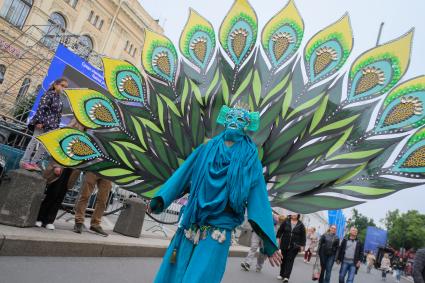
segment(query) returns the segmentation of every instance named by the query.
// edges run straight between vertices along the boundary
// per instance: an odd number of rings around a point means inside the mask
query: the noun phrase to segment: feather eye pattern
[[[346,66],[355,42],[348,13],[330,20],[331,24],[320,30],[309,39],[304,38],[304,22],[295,0],[290,0],[262,27],[258,27],[258,19],[254,9],[247,0],[235,0],[215,34],[215,28],[204,16],[191,9],[178,43],[180,57],[172,41],[163,35],[146,29],[141,58],[142,69],[138,69],[130,62],[103,57],[107,95],[86,89],[66,91],[75,116],[89,131],[84,133],[68,128],[56,130],[39,137],[53,157],[61,164],[95,172],[144,197],[150,198],[197,147],[222,131],[226,113],[241,104],[250,114],[247,132],[258,147],[259,157],[264,168],[265,180],[270,183],[269,194],[272,205],[303,213],[354,206],[370,199],[382,198],[403,189],[425,183],[424,159],[425,87],[425,76],[403,79],[409,65],[414,29],[397,38],[367,50],[351,60],[352,66]]]

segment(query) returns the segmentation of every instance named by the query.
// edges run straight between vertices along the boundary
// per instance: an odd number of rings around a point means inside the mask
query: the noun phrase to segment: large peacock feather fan
[[[399,83],[408,68],[413,30],[392,41],[375,47],[361,54],[344,74],[341,70],[353,48],[353,37],[348,14],[316,34],[300,49],[304,31],[303,21],[292,0],[267,23],[259,35],[257,16],[247,0],[236,0],[221,25],[217,38],[212,24],[192,9],[180,38],[179,46],[181,59],[170,39],[146,29],[142,57],[143,71],[128,62],[103,57],[104,77],[108,90],[106,95],[90,89],[69,89],[66,93],[78,121],[90,130],[83,132],[68,128],[58,129],[39,137],[55,160],[65,166],[76,167],[95,172],[126,189],[148,198],[152,196],[196,147],[223,130],[216,122],[221,107],[244,104],[261,115],[260,128],[252,137],[259,149],[272,205],[304,213],[327,209],[347,208],[368,200],[384,197],[403,189],[424,184],[425,162],[425,110],[425,75]]]

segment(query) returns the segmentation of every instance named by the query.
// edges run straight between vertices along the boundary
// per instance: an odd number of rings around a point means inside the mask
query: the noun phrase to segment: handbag
[[[312,280],[315,281],[319,280],[320,279],[321,269],[320,260],[318,256],[316,256],[316,259],[314,264],[313,267]]]

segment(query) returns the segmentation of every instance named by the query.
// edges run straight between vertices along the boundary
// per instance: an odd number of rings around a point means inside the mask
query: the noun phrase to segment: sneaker
[[[75,233],[82,234],[83,226],[83,224],[81,223],[77,223],[74,225],[74,229],[73,230]]]
[[[104,231],[101,226],[90,226],[90,230],[105,237],[107,237],[109,234]]]
[[[250,269],[250,265],[248,263],[242,262],[241,265],[242,269],[246,271],[249,271]]]
[[[46,229],[51,230],[55,230],[55,226],[52,224],[47,224],[45,227]]]
[[[287,282],[285,283],[289,282],[289,279],[287,278],[285,278],[284,277],[283,282]]]
[[[278,281],[279,280],[283,280],[283,277],[279,275],[280,276],[277,276]]]
[[[43,224],[41,221],[36,221],[35,224],[35,226],[40,228],[41,226],[42,228]]]
[[[258,273],[262,272],[261,271],[261,268],[258,268],[257,266],[256,271]]]

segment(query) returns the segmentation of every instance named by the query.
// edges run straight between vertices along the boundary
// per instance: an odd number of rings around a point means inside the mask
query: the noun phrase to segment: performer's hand
[[[359,260],[356,265],[357,268],[360,268],[361,262]]]
[[[273,267],[277,266],[280,266],[282,262],[282,255],[280,250],[278,250],[270,257],[269,258],[270,263]]]

